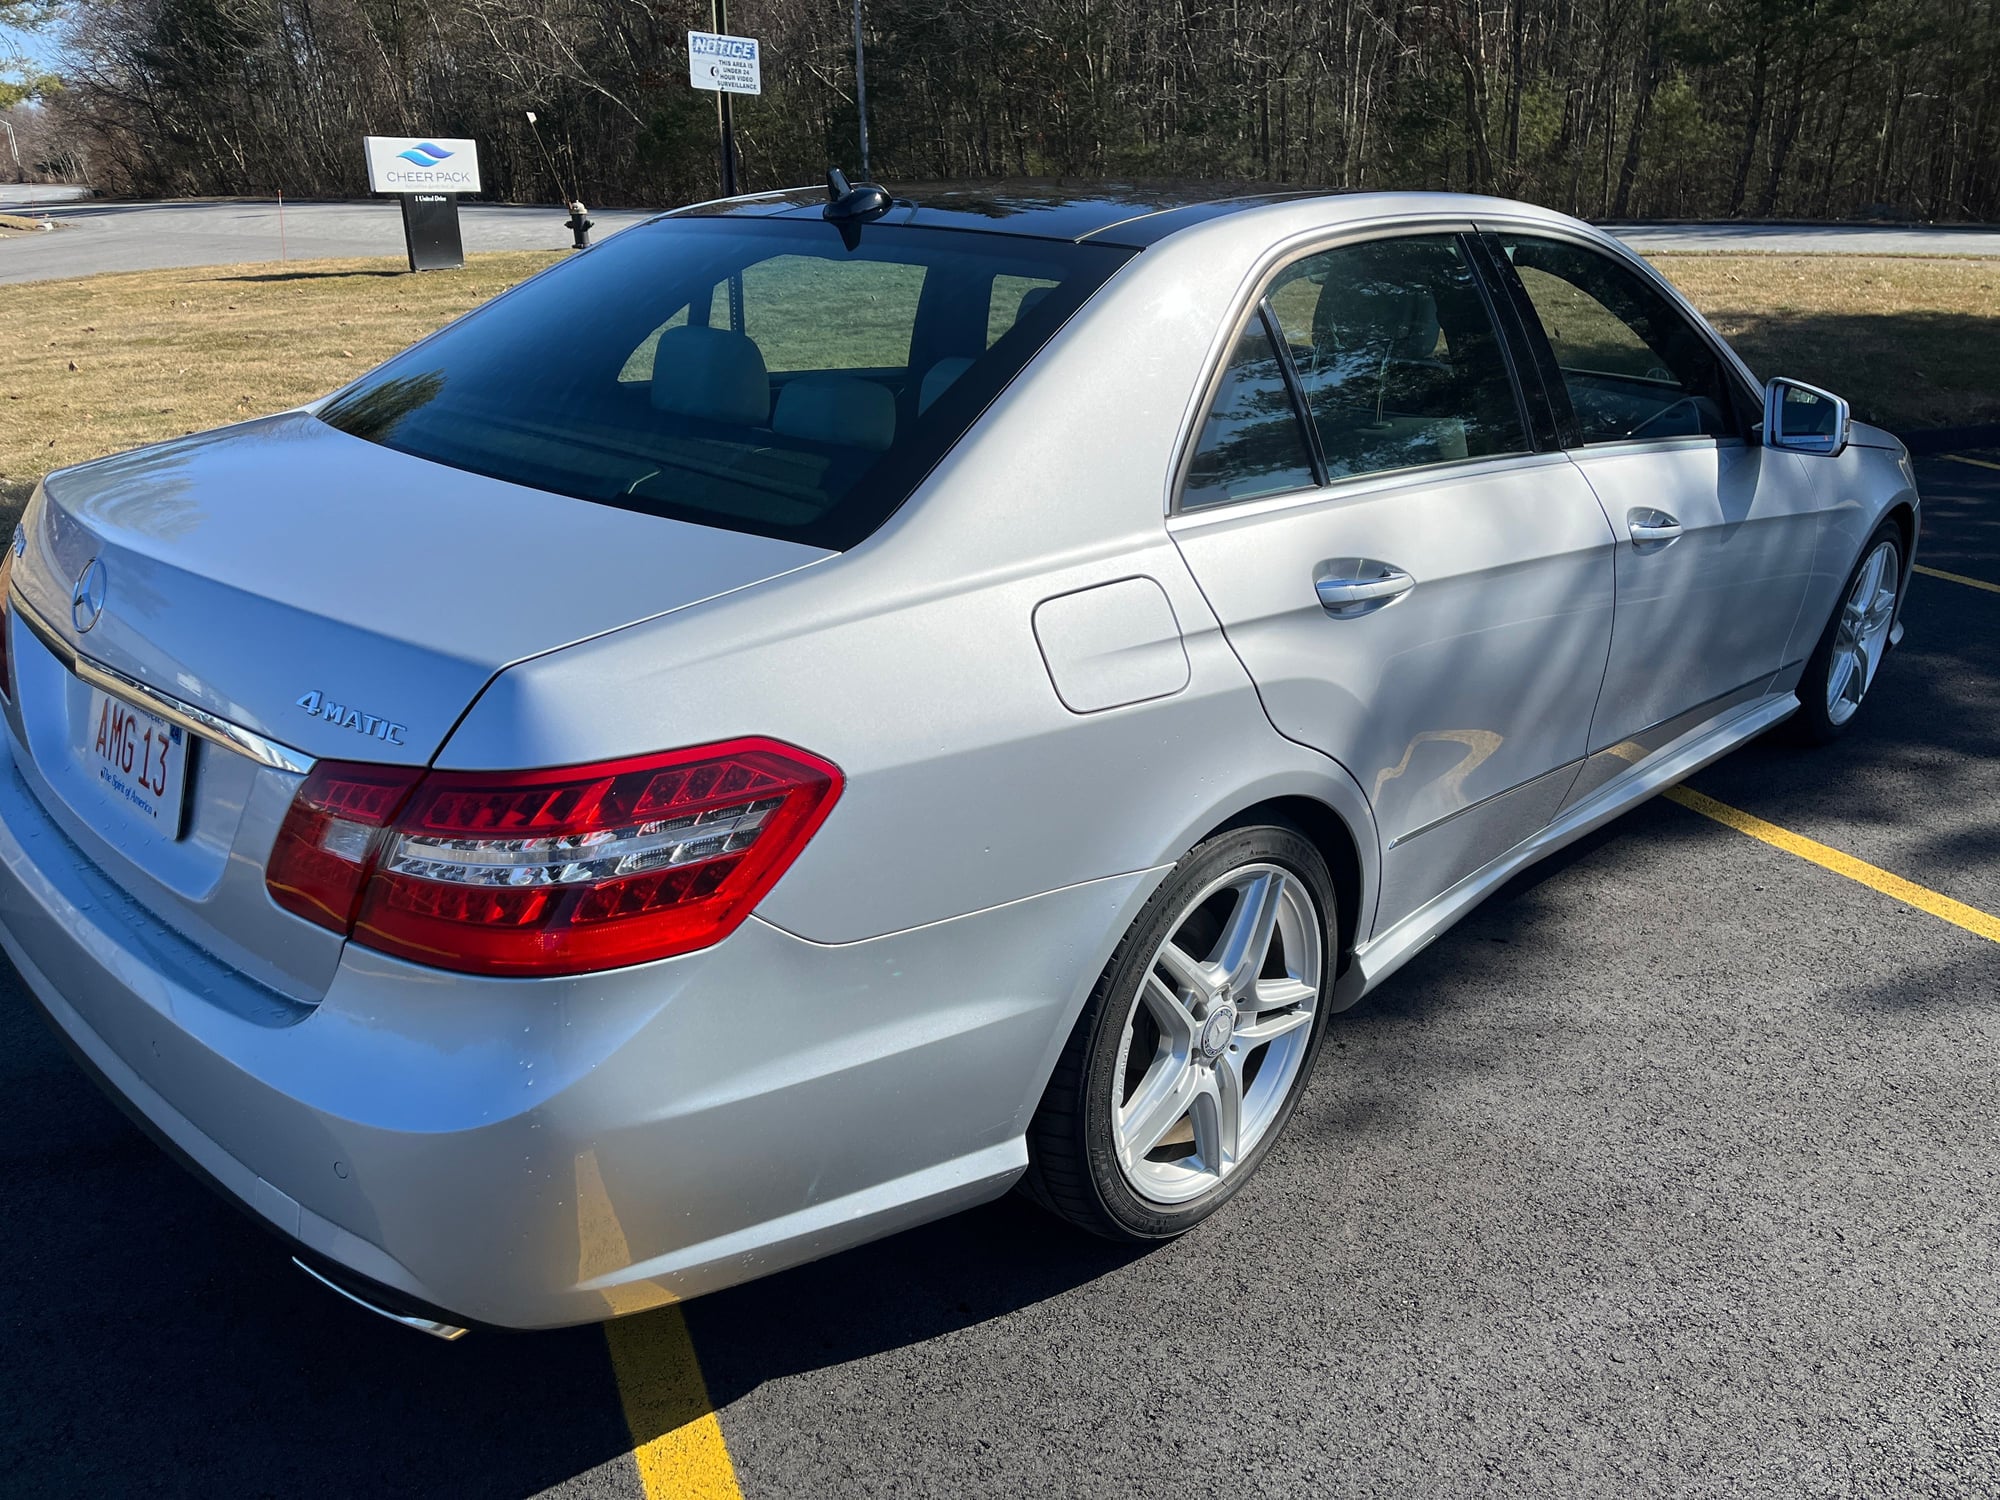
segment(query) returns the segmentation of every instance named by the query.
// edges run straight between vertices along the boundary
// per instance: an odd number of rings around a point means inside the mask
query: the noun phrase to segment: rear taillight
[[[373,948],[433,966],[478,973],[533,976],[584,972],[658,959],[713,944],[734,930],[788,867],[830,810],[842,784],[836,767],[798,750],[766,740],[743,740],[598,765],[531,772],[429,772],[322,762],[300,788],[273,855],[267,882],[279,904]]]
[[[319,761],[298,790],[278,836],[267,869],[267,887],[278,904],[311,921],[346,935],[350,930],[364,884],[387,827],[422,774],[421,768]]]

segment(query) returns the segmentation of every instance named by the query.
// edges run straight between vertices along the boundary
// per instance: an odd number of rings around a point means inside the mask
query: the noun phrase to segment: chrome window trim
[[[160,691],[87,656],[68,644],[16,590],[9,590],[8,607],[65,668],[86,684],[134,701],[190,733],[268,767],[301,775],[311,772],[317,759]]]
[[[1655,438],[1639,438],[1623,437],[1598,443],[1582,443],[1564,451],[1573,456],[1609,457],[1645,454],[1651,455],[1688,450],[1712,450],[1739,449],[1749,446],[1748,439],[1737,435],[1680,434]]]
[[[1341,476],[1318,488],[1294,490],[1175,511],[1165,519],[1172,535],[1199,530],[1215,522],[1254,519],[1273,514],[1365,498],[1382,492],[1457,482],[1506,468],[1530,469],[1547,466],[1573,467],[1571,455],[1565,449],[1501,454]]]

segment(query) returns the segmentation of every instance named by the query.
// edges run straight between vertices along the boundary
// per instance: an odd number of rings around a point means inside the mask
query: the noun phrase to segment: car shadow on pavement
[[[1031,1307],[1134,1264],[1157,1248],[1113,1243],[1069,1226],[1016,1193],[994,1202],[799,1268],[687,1304],[685,1312],[714,1406],[720,1409],[767,1381],[848,1362],[926,1341]]]
[[[531,1495],[620,1457],[631,1448],[600,1329],[586,1328],[534,1335],[480,1334],[450,1345],[413,1334],[344,1303],[291,1266],[285,1248],[171,1162],[95,1090],[41,1023],[12,968],[0,960],[0,1180],[6,1183],[5,1235],[0,1237],[0,1320],[7,1360],[0,1384],[0,1492],[23,1495]]]
[[[383,278],[398,277],[410,274],[405,267],[332,271],[306,271],[248,274],[215,278],[223,282],[264,283],[363,278]]]
[[[7,1185],[7,1233],[0,1241],[0,1321],[10,1356],[0,1395],[0,1492],[42,1495],[140,1490],[150,1494],[531,1495],[623,1458],[634,1447],[601,1328],[521,1334],[481,1331],[453,1345],[427,1339],[346,1304],[293,1268],[283,1245],[187,1175],[101,1096],[45,1028],[12,968],[0,960],[0,1171]],[[1027,1307],[1132,1263],[1145,1252],[1094,1240],[1015,1196],[686,1307],[715,1407],[768,1380],[923,1341]],[[704,1414],[685,1401],[660,1405],[654,1420],[679,1424]]]

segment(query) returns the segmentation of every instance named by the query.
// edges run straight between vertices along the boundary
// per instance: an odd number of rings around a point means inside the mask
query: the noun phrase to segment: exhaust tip
[[[445,1341],[455,1341],[466,1335],[468,1329],[419,1315],[394,1311],[374,1302],[339,1283],[295,1255],[291,1261],[314,1280],[351,1302],[385,1319]]]

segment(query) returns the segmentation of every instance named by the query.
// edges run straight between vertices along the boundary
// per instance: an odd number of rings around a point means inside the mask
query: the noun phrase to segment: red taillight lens
[[[421,768],[320,761],[298,790],[278,837],[267,869],[267,887],[278,904],[315,923],[344,934],[349,933],[363,885],[388,824],[423,773]]]
[[[599,765],[533,772],[429,772],[382,814],[394,823],[378,833],[351,810],[324,807],[328,795],[307,779],[279,841],[280,853],[333,838],[332,858],[357,857],[363,867],[358,910],[351,905],[353,937],[371,947],[433,966],[486,974],[547,975],[583,972],[648,961],[710,945],[731,933],[783,873],[829,812],[842,784],[837,767],[790,747],[763,740],[744,740]],[[289,908],[334,926],[279,895],[280,857],[273,855],[271,889]],[[315,836],[308,820],[329,817],[355,826]],[[354,767],[339,767],[327,787],[346,787]],[[318,902],[328,916],[340,909],[331,899]]]

